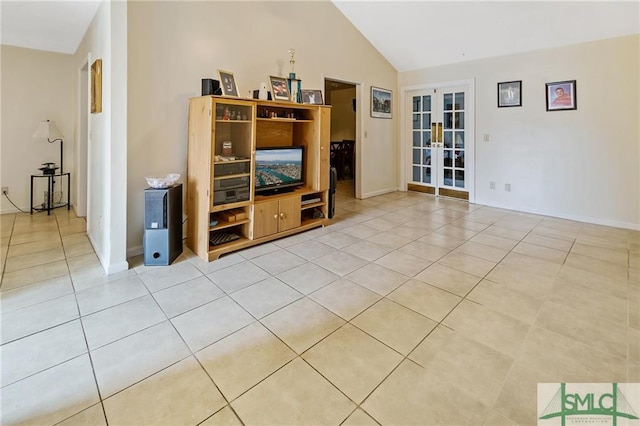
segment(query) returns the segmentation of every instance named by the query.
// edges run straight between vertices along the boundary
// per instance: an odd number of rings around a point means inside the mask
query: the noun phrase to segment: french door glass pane
[[[462,110],[465,108],[464,103],[464,93],[462,92],[455,94],[455,109],[458,110]]]
[[[452,129],[453,127],[453,113],[449,112],[445,112],[443,115],[443,123],[444,129]]]
[[[461,149],[465,148],[464,143],[464,133],[463,131],[461,132],[455,132],[455,148],[459,148]]]
[[[413,149],[413,164],[421,164],[421,150],[419,149]]]
[[[414,166],[412,167],[413,171],[413,181],[416,182],[420,182],[421,174],[421,167],[417,166]]]
[[[464,129],[464,112],[456,112],[455,115],[455,128],[458,129]]]
[[[464,188],[464,184],[465,174],[464,170],[456,170],[455,173],[455,186],[457,187]]]
[[[453,186],[453,170],[449,169],[444,169],[444,185],[449,186]]]
[[[431,145],[431,131],[424,131],[423,134],[423,146],[426,147],[430,147]]]
[[[464,160],[464,151],[458,150],[456,150],[455,153],[455,167],[458,168],[464,168],[465,165]]]
[[[413,102],[413,112],[420,112],[421,101],[421,97],[419,96],[415,96],[412,98]]]
[[[424,152],[424,165],[431,165],[431,149],[425,149]]]
[[[453,148],[453,132],[449,131],[445,131],[443,140],[445,149],[446,148]]]
[[[426,167],[424,168],[423,183],[432,183],[431,168],[432,167]]]
[[[421,132],[419,131],[414,131],[412,132],[413,140],[413,146],[416,147],[420,147],[420,138]]]
[[[420,114],[413,114],[413,121],[412,119],[413,125],[413,129],[420,129]]]
[[[431,115],[430,113],[426,113],[424,114],[423,115],[423,129],[430,129],[431,125]]]
[[[452,154],[452,150],[444,149],[443,152],[443,158],[444,166],[447,167],[453,167],[453,161]]]
[[[453,94],[449,93],[448,94],[444,94],[443,99],[443,108],[446,112],[447,111],[453,110]]]
[[[430,95],[428,96],[423,96],[423,111],[431,111],[431,97]]]

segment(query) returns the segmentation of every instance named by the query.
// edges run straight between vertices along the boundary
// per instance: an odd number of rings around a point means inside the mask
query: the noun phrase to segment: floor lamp
[[[54,122],[49,120],[40,122],[33,136],[34,138],[45,139],[50,143],[60,141],[60,170],[59,174],[61,178],[64,172],[63,165],[63,137],[61,133]],[[55,167],[52,168],[49,192],[47,196],[47,210],[49,213],[51,205],[56,201],[52,201],[52,194],[55,194]],[[44,174],[47,174],[47,170],[42,169]]]
[[[61,133],[54,122],[49,120],[40,122],[33,136],[35,138],[41,138],[46,139],[50,143],[60,141],[60,175],[64,174],[63,165],[63,137]]]

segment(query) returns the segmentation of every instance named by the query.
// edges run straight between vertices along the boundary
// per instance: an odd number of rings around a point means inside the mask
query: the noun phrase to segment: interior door
[[[411,134],[408,139],[412,144],[412,150],[408,189],[440,195],[454,197],[468,200],[470,180],[467,158],[468,147],[466,142],[469,117],[465,114],[467,106],[467,86],[457,86],[409,92],[408,100],[411,104],[409,108],[411,124],[409,127]]]

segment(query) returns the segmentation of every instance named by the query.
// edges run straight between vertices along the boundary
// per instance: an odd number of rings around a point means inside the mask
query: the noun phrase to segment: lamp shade
[[[46,120],[41,122],[33,135],[34,138],[44,138],[48,140],[62,139],[63,136],[56,125],[53,121]]]

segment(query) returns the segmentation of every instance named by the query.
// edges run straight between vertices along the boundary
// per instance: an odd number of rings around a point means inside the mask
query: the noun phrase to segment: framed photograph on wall
[[[279,100],[290,101],[290,94],[286,78],[274,76],[270,76],[270,82],[272,90],[272,94],[273,100]]]
[[[573,110],[577,109],[577,105],[576,80],[568,80],[570,81],[551,82],[546,84],[546,111],[569,110]]]
[[[226,71],[221,70],[217,70],[219,77],[223,96],[239,97],[239,93],[236,81],[233,73]]]
[[[498,107],[522,107],[522,80],[516,81],[502,82],[497,84],[498,92]]]
[[[321,90],[311,89],[302,89],[301,91],[302,103],[304,104],[323,105],[323,98]]]
[[[371,117],[378,118],[392,118],[392,91],[371,86]]]
[[[102,113],[102,89],[101,85],[102,81],[102,59],[96,59],[91,66],[91,113]]]

